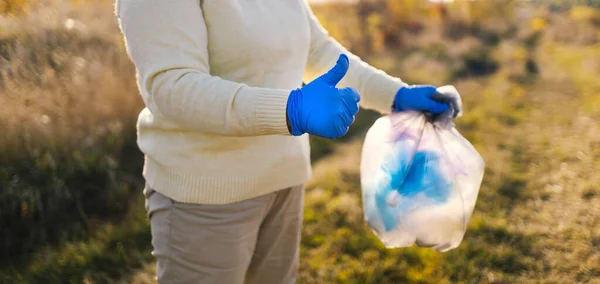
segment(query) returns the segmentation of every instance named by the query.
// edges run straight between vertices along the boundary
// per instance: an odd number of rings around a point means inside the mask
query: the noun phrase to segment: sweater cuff
[[[381,80],[378,84],[374,84],[376,87],[370,92],[373,97],[371,100],[371,107],[376,110],[382,114],[387,114],[391,112],[394,104],[395,97],[397,93],[401,87],[407,86],[407,84],[398,79],[394,78],[390,78],[386,76],[385,80]]]
[[[291,90],[278,89],[256,88],[258,92],[256,99],[255,112],[256,121],[259,134],[264,135],[291,135],[288,129],[287,124],[286,112],[288,99]]]

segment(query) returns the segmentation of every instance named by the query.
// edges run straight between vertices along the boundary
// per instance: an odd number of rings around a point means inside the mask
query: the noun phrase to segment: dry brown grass
[[[106,4],[91,4],[83,8],[70,5],[66,2],[57,1],[54,5],[47,7],[36,7],[24,18],[0,18],[3,33],[0,36],[0,60],[5,63],[0,66],[0,104],[4,110],[0,114],[0,125],[5,138],[0,140],[0,153],[35,154],[47,147],[57,150],[58,144],[77,148],[83,145],[91,147],[94,142],[108,134],[119,135],[125,129],[130,130],[141,105],[134,78],[133,67],[124,51],[115,20],[107,20],[106,14],[112,7]]]
[[[108,1],[81,6],[65,0],[42,1],[48,6],[30,6],[27,13],[17,17],[0,15],[0,127],[2,134],[0,145],[0,224],[3,229],[0,244],[0,283],[22,283],[57,282],[72,278],[74,282],[92,269],[95,281],[124,273],[142,261],[142,253],[147,234],[145,220],[134,217],[139,208],[136,201],[142,181],[140,177],[142,158],[135,146],[135,122],[142,105],[135,83],[133,67],[124,51],[116,22],[112,16],[112,4]],[[117,244],[126,246],[121,255],[113,253]],[[99,274],[97,266],[105,266]]]

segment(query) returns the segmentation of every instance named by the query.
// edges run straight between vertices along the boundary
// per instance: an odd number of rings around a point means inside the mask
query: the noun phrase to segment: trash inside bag
[[[456,248],[462,241],[469,220],[473,211],[483,176],[485,164],[482,158],[471,144],[455,129],[450,117],[433,119],[420,112],[402,112],[385,116],[377,120],[367,133],[363,146],[361,162],[361,180],[364,215],[366,222],[387,248],[409,247],[415,244],[422,247],[430,247],[438,251],[445,251]]]

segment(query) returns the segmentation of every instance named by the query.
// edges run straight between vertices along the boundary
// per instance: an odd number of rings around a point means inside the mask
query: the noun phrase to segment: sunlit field
[[[422,248],[386,249],[370,231],[363,219],[359,168],[361,148],[365,132],[380,114],[362,110],[347,137],[337,142],[311,137],[314,177],[307,185],[299,283],[600,283],[600,59],[600,3],[592,1],[455,1],[444,5],[414,0],[384,0],[312,5],[319,19],[335,38],[366,61],[412,84],[455,85],[462,95],[465,115],[455,121],[458,129],[480,152],[487,166],[479,198],[464,241],[457,249],[444,253]],[[143,106],[135,82],[134,69],[125,52],[111,1],[41,1],[11,0],[0,3],[0,221],[0,283],[153,283],[155,270],[143,197],[142,156],[136,145],[135,121]]]

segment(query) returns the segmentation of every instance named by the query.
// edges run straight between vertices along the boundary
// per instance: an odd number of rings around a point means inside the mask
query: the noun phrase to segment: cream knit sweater
[[[388,113],[396,92],[405,83],[370,66],[351,54],[326,33],[304,0],[116,0],[116,11],[129,55],[136,67],[138,86],[146,106],[138,116],[138,144],[145,157],[144,176],[149,186],[178,202],[212,204],[225,204],[247,199],[306,182],[311,176],[310,149],[307,135],[296,137],[290,135],[286,125],[286,103],[290,91],[313,79],[304,74],[322,74],[332,67],[341,52],[350,57],[350,70],[338,87],[352,86],[361,93],[361,107]]]

